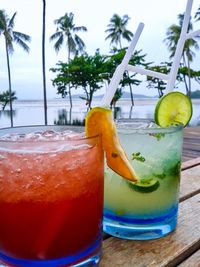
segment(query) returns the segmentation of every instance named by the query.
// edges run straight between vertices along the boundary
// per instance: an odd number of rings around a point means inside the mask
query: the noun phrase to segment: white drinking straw
[[[168,93],[172,91],[173,91],[180,63],[185,42],[186,38],[187,40],[187,35],[188,25],[190,20],[190,16],[193,2],[193,0],[189,0],[187,1],[186,10],[184,16],[184,18],[181,32],[180,37],[178,41],[177,46],[175,53],[174,58],[170,72],[169,77],[169,79],[166,86],[166,91],[164,92]]]
[[[139,38],[144,27],[144,24],[140,22],[129,47],[123,59],[121,64],[117,66],[107,90],[101,102],[100,106],[106,106],[110,105],[121,79],[131,57]]]

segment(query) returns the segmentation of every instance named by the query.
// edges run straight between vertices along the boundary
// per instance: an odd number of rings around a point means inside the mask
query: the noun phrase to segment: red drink
[[[35,266],[42,266],[43,262],[51,260],[48,266],[71,266],[71,262],[81,261],[91,256],[100,250],[102,226],[103,194],[103,155],[99,138],[91,138],[91,139],[65,141],[39,141],[17,142],[13,143],[4,141],[4,145],[0,144],[0,253],[10,259],[25,260],[25,263],[17,266],[28,266],[28,263],[35,261]],[[15,260],[9,264],[15,265]],[[70,259],[71,255],[76,258]]]

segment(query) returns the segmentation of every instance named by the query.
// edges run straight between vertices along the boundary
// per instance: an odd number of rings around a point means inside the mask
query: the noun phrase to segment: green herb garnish
[[[136,161],[144,162],[145,160],[145,159],[141,154],[140,152],[135,152],[137,153],[132,153],[132,160],[138,160]]]
[[[154,137],[158,140],[156,141],[161,141],[159,140],[165,136],[165,134],[163,133],[150,133],[149,135]]]

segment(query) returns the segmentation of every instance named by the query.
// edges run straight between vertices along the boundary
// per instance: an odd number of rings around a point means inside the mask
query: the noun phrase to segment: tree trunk
[[[70,105],[70,109],[72,109],[72,100],[71,91],[70,84],[68,89],[69,95]]]
[[[189,58],[188,61],[188,95],[190,98],[191,94],[191,76],[190,65]]]
[[[133,118],[132,117],[132,114],[133,106],[130,107],[129,115],[129,119]]]
[[[43,78],[43,87],[44,103],[44,114],[45,124],[46,126],[48,122],[47,121],[47,104],[46,87],[46,79],[45,62],[45,32],[46,24],[45,26],[46,16],[46,0],[43,0],[43,22],[42,39],[42,62]]]
[[[186,92],[188,96],[189,94],[189,88],[187,82],[186,77],[187,76],[183,75],[185,86]],[[185,56],[183,53],[183,63],[186,68],[187,66]]]
[[[134,101],[133,96],[132,87],[130,83],[129,85],[131,98],[131,106],[134,106]]]
[[[122,49],[122,46],[121,39],[120,37],[119,42],[120,49]]]
[[[72,124],[72,108],[70,106],[69,113],[69,122],[71,126]]]
[[[68,89],[70,104],[70,108],[71,110],[73,105],[72,102],[71,90],[70,85],[69,83]],[[68,64],[70,60],[70,50],[68,46]]]
[[[13,127],[13,114],[12,99],[12,93],[11,78],[10,68],[9,55],[8,48],[6,38],[5,39],[6,50],[7,64],[8,75],[9,89],[9,96],[10,102],[9,100],[10,104],[10,115],[11,127]]]
[[[91,109],[91,105],[93,96],[93,92],[90,90],[89,98],[88,103],[89,109]]]

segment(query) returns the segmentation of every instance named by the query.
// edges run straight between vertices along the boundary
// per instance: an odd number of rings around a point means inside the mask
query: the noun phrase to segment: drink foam
[[[84,142],[84,134],[76,133],[72,131],[67,130],[67,131],[58,132],[50,130],[46,131],[40,131],[23,134],[19,133],[15,133],[7,134],[0,136],[0,151],[3,151],[15,153],[49,153],[53,152],[53,153],[61,151],[67,151],[75,149],[84,149],[91,147],[91,144]]]

